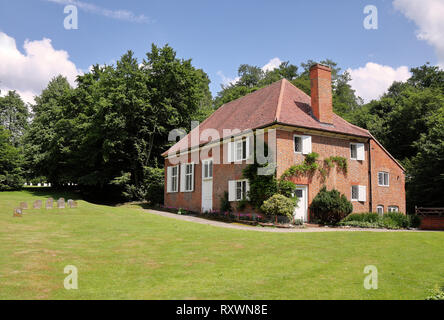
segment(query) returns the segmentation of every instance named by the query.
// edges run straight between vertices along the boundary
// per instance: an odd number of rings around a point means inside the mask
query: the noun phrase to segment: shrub
[[[411,227],[415,227],[418,222],[412,217],[408,217],[401,213],[388,213],[382,216],[376,213],[362,213],[358,214],[352,214],[348,216],[340,222],[340,225],[345,226],[357,227],[364,228],[375,228],[398,229],[406,229]]]
[[[261,210],[268,215],[279,216],[285,216],[292,219],[294,212],[294,202],[290,199],[284,196],[279,194],[275,194],[263,203]]]
[[[341,221],[341,223],[349,222],[353,221],[354,222],[361,222],[376,223],[380,220],[380,216],[376,213],[359,213],[355,214],[351,214]]]
[[[431,290],[431,294],[430,296],[425,299],[427,300],[444,300],[444,288],[441,288],[437,287],[433,290]]]
[[[419,228],[421,224],[421,218],[417,215],[410,215],[408,216],[409,222],[409,224],[411,228]]]
[[[163,204],[164,200],[164,184],[165,186],[164,177],[164,169],[160,168],[149,167],[145,167],[144,170],[145,179],[144,182],[146,189],[146,193],[144,198],[152,204]]]
[[[229,194],[226,190],[220,200],[221,202],[221,210],[223,213],[227,212],[231,212],[233,211],[231,205],[231,203],[229,201]]]
[[[402,229],[409,228],[410,225],[409,220],[407,216],[401,213],[397,213],[393,212],[392,213],[388,213],[384,214],[382,219],[384,227],[385,226],[392,226],[396,228]]]
[[[325,186],[324,186],[313,200],[311,207],[315,220],[323,224],[332,224],[334,225],[338,223],[353,211],[353,207],[351,202],[346,199],[345,195],[341,195],[338,191],[334,189],[328,192]]]

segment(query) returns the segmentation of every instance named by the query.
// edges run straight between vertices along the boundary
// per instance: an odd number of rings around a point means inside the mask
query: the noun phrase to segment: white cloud
[[[238,81],[239,81],[240,77],[231,78],[224,75],[224,73],[222,71],[218,71],[217,74],[222,80],[222,85],[226,86],[234,84]]]
[[[400,11],[409,19],[415,22],[419,29],[417,31],[417,38],[428,42],[435,49],[440,66],[444,67],[444,1],[440,0],[393,0],[394,8]]]
[[[274,57],[276,58],[271,59],[267,64],[262,67],[263,72],[272,71],[277,68],[282,64],[282,62],[278,57]]]
[[[391,86],[394,81],[406,81],[411,75],[407,66],[402,66],[396,69],[389,66],[386,66],[371,62],[368,62],[365,66],[360,68],[347,70],[350,74],[352,79],[350,84],[355,91],[356,89],[356,94],[362,98],[367,102],[380,97]]]
[[[69,58],[68,52],[61,50],[54,49],[50,39],[45,38],[35,41],[26,40],[23,46],[25,54],[21,53],[17,48],[15,39],[0,31],[0,89],[4,95],[8,90],[16,90],[26,102],[33,103],[33,97],[40,94],[52,78],[60,74],[66,77],[71,85],[74,86],[77,75],[82,73]]]
[[[139,23],[146,23],[155,22],[143,14],[137,15],[130,11],[121,9],[117,10],[112,10],[108,9],[89,3],[81,1],[75,0],[47,0],[47,1],[63,5],[73,5],[84,11],[104,16],[109,18]]]
[[[281,65],[282,61],[277,57],[272,59],[269,62],[261,68],[264,72],[271,71],[277,68]],[[235,84],[238,80],[239,82],[240,77],[231,78],[226,76],[225,75],[222,71],[218,71],[217,74],[222,80],[222,85],[227,86],[233,84]]]

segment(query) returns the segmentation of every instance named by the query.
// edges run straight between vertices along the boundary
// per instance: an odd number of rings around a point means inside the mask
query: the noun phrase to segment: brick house
[[[295,217],[309,222],[309,208],[312,201],[324,184],[329,190],[334,188],[346,195],[353,204],[354,212],[383,212],[396,211],[405,212],[405,170],[367,130],[352,125],[334,113],[332,106],[331,69],[318,64],[311,67],[310,72],[312,97],[308,96],[285,79],[224,105],[177,143],[162,155],[165,157],[165,206],[200,211],[219,210],[224,191],[229,193],[229,200],[235,209],[239,201],[248,197],[249,182],[243,178],[242,170],[252,161],[254,137],[262,134],[268,145],[273,145],[276,174],[278,178],[291,166],[303,162],[306,155],[314,152],[318,153],[320,161],[332,156],[339,156],[347,159],[347,173],[333,169],[324,181],[319,174],[294,176],[290,179],[298,186],[294,193],[300,198],[299,207],[295,209]]]

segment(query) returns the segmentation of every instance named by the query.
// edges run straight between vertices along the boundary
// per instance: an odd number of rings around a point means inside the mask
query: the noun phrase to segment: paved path
[[[426,232],[428,231],[414,230],[398,230],[376,229],[348,228],[332,228],[328,227],[314,228],[306,228],[284,229],[278,228],[260,227],[256,227],[232,223],[228,223],[205,219],[197,217],[192,216],[188,216],[173,214],[168,212],[152,210],[143,210],[149,213],[173,219],[197,223],[207,225],[225,228],[241,230],[256,231],[265,232],[284,233],[288,233],[321,232],[355,232],[359,231],[374,232]]]

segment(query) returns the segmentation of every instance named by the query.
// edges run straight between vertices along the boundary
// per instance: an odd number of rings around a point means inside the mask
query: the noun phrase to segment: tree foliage
[[[203,71],[194,67],[191,61],[177,58],[174,50],[168,44],[162,48],[153,45],[141,64],[130,50],[125,54],[112,66],[94,66],[90,72],[78,77],[76,89],[71,88],[64,77],[54,78],[38,98],[33,109],[34,119],[26,138],[29,148],[28,157],[36,175],[45,175],[54,185],[63,185],[69,182],[77,184],[92,193],[100,192],[109,198],[111,194],[122,195],[128,199],[140,199],[152,194],[150,185],[158,185],[159,173],[151,168],[162,167],[163,158],[159,155],[169,147],[168,135],[171,130],[178,128],[190,128],[191,120],[206,117],[209,108],[203,106],[211,101],[208,77]],[[157,189],[155,198],[159,198]]]

